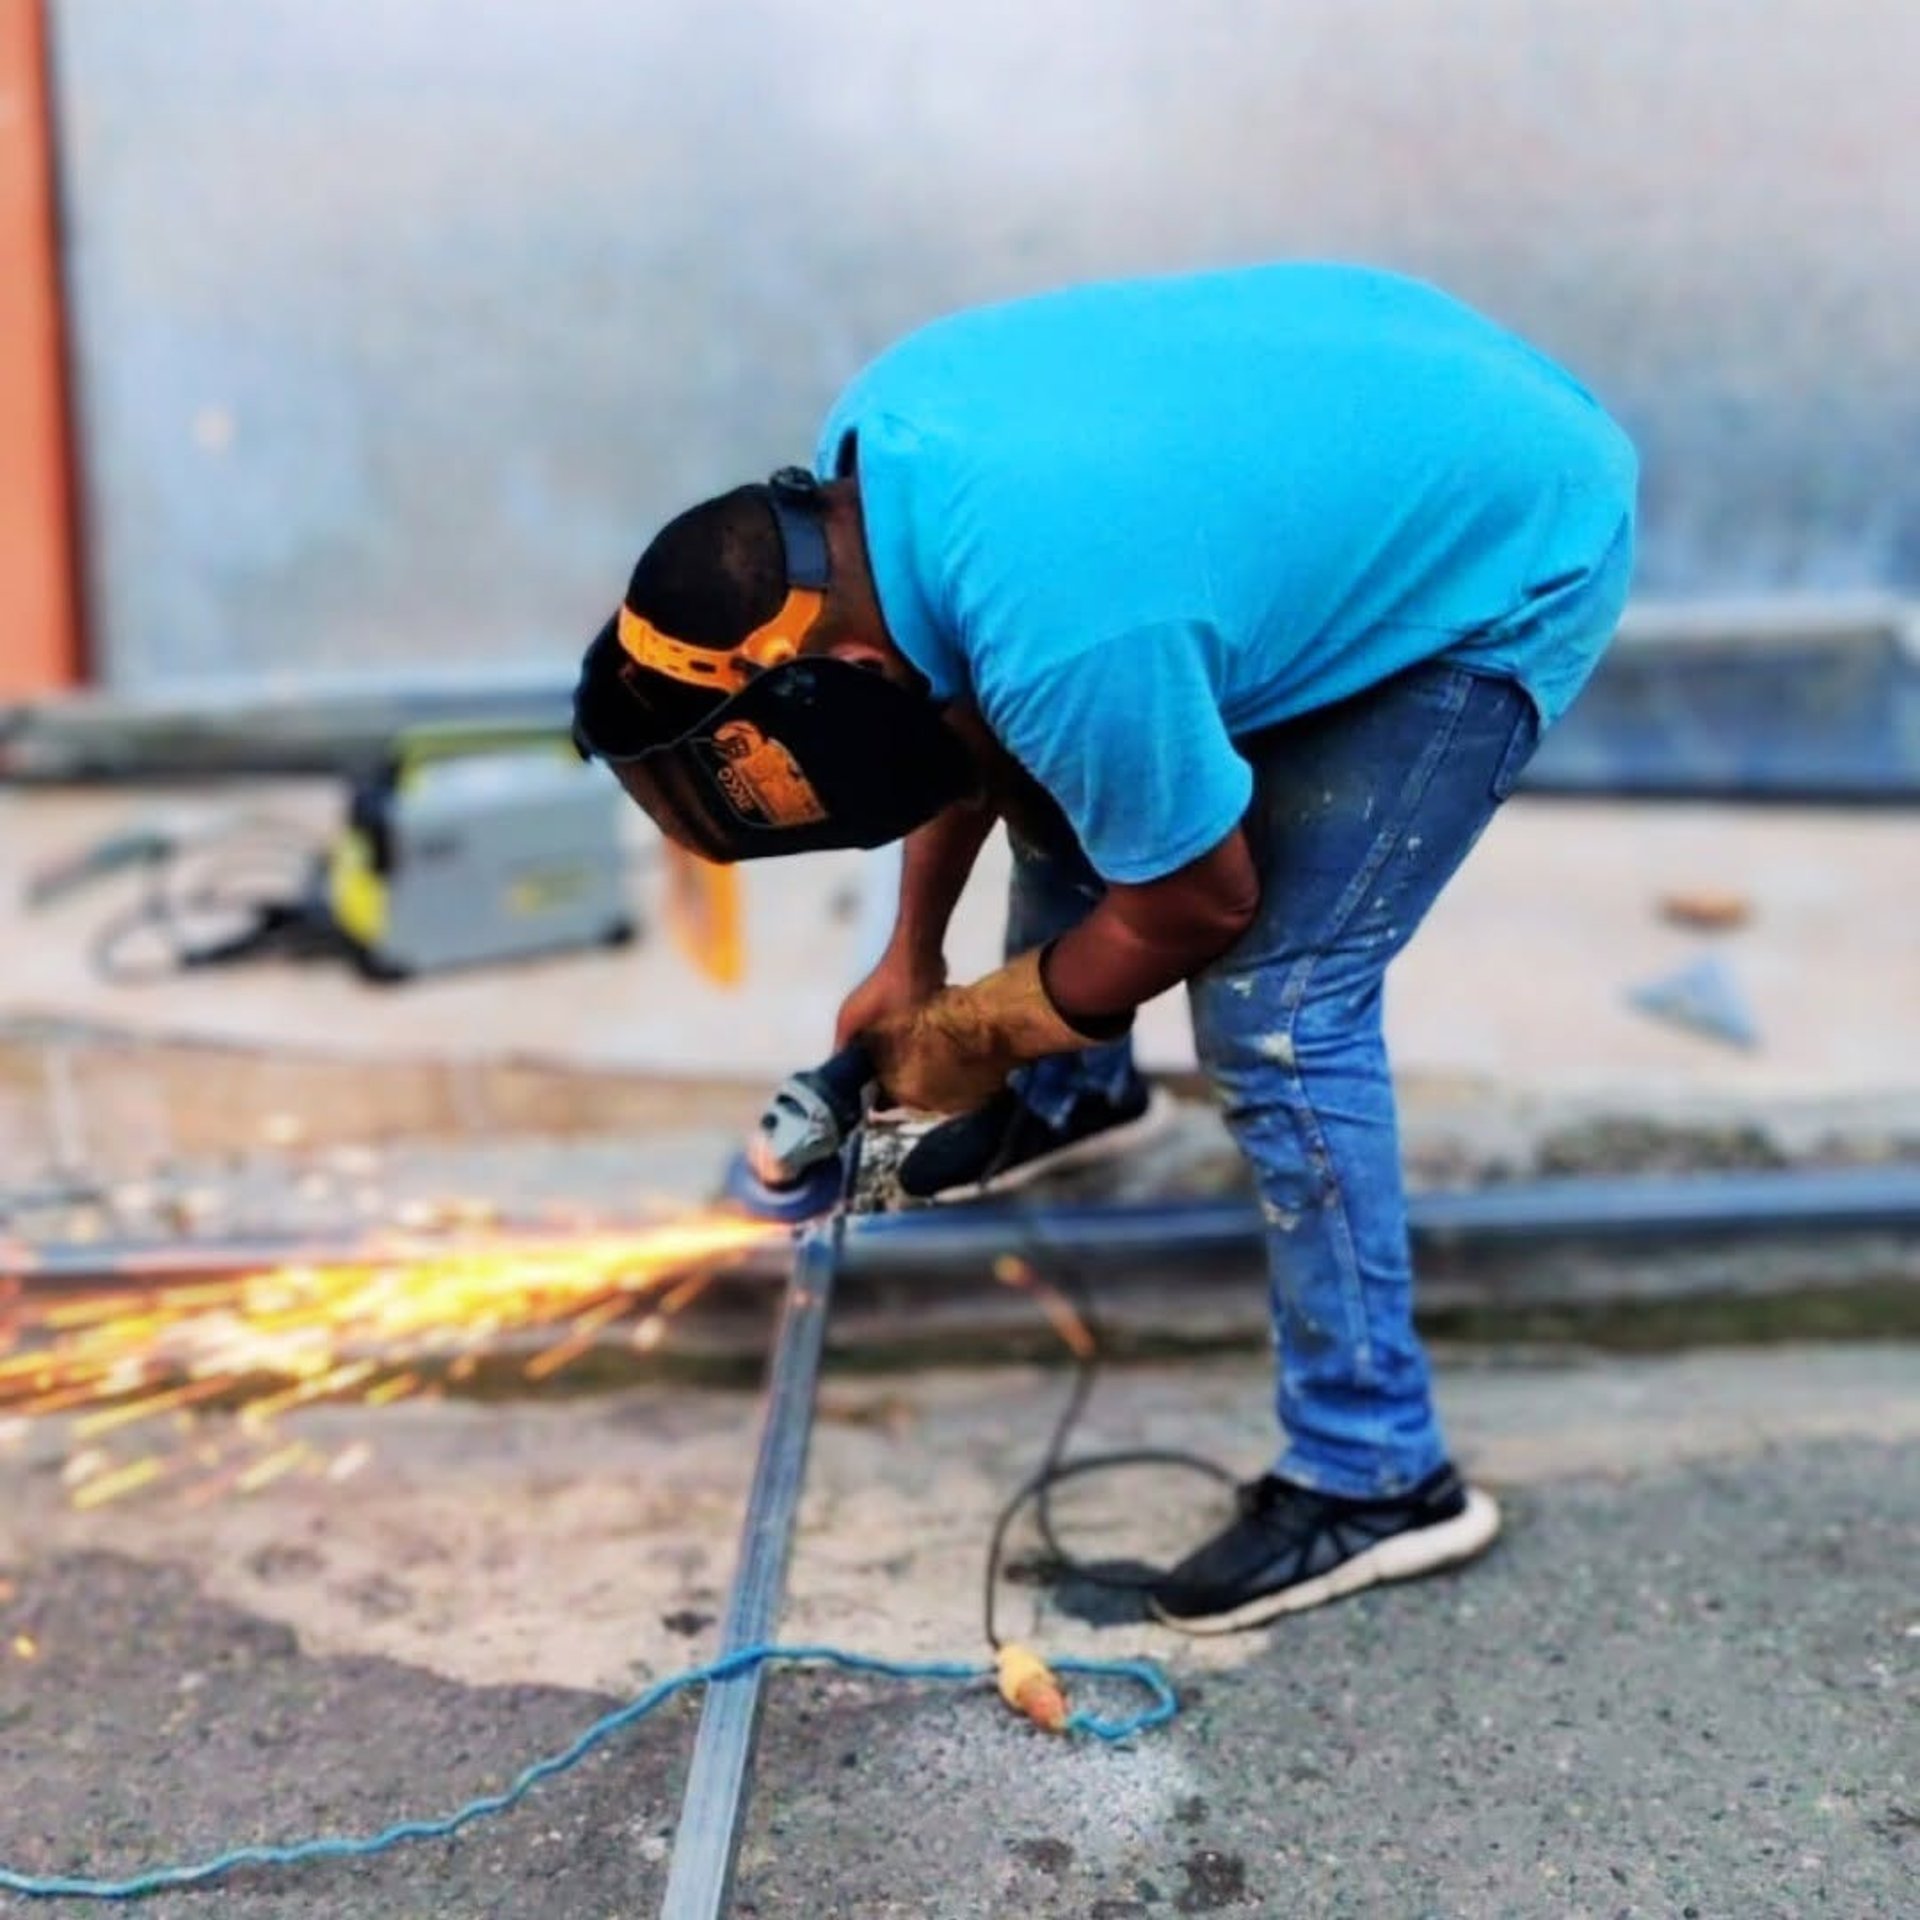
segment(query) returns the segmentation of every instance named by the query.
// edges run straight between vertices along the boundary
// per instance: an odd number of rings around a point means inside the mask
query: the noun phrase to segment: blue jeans
[[[1261,904],[1253,927],[1188,987],[1197,1050],[1233,1136],[1250,1164],[1266,1222],[1282,1448],[1275,1470],[1291,1481],[1353,1498],[1396,1493],[1417,1483],[1447,1458],[1431,1399],[1427,1362],[1412,1323],[1412,1278],[1395,1106],[1382,1029],[1383,975],[1491,819],[1539,742],[1536,708],[1518,684],[1431,661],[1348,700],[1239,743],[1255,772],[1255,794],[1244,825],[1261,878]],[[1086,914],[1103,889],[1082,857],[1016,845],[1008,944],[1014,952],[1060,934]],[[1084,1087],[1118,1097],[1137,1077],[1128,1042],[1030,1066],[1022,1084],[1028,1103],[1057,1118]]]

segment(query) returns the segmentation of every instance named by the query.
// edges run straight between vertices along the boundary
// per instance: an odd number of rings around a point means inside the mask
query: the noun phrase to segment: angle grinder
[[[826,1213],[844,1197],[847,1172],[845,1149],[865,1121],[874,1081],[873,1063],[867,1049],[857,1040],[819,1066],[792,1074],[772,1096],[744,1150],[730,1164],[723,1184],[726,1196],[760,1218],[797,1223]]]

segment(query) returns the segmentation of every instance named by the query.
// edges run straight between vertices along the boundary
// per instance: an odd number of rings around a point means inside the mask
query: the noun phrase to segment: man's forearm
[[[990,1100],[1021,1062],[1112,1040],[1125,1031],[1137,1006],[1221,956],[1253,922],[1260,901],[1258,876],[1242,832],[1236,830],[1214,850],[1160,880],[1138,885],[1115,884],[1087,918],[1044,949],[1026,951],[978,982],[941,991],[878,1022],[866,1035],[881,1084],[901,1103],[939,1112],[962,1112]],[[985,832],[942,821],[926,833],[945,832],[916,850],[909,841],[909,868],[918,910],[939,908],[942,929]],[[910,884],[903,878],[903,923]]]
[[[1208,854],[1163,879],[1143,885],[1112,885],[1094,911],[1047,950],[1042,980],[1057,1009],[1068,1022],[1092,1035],[1123,1028],[1135,1008],[1192,976],[1226,951],[1251,923],[1259,902],[1259,879],[1242,835],[1237,831]]]
[[[905,839],[893,944],[897,949],[932,955],[940,954],[950,919],[996,817],[990,806],[966,804],[950,808]]]

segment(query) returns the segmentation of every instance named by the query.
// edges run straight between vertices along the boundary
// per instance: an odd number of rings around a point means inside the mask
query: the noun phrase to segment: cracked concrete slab
[[[987,1698],[797,1674],[774,1681],[738,1911],[766,1920],[826,1916],[1517,1915],[1896,1915],[1911,1892],[1920,1825],[1920,1447],[1920,1352],[1895,1345],[1446,1369],[1442,1395],[1457,1451],[1506,1501],[1510,1527],[1496,1555],[1465,1576],[1369,1595],[1258,1636],[1194,1646],[1134,1625],[1094,1632],[1042,1584],[1013,1590],[1049,1649],[1158,1652],[1175,1669],[1186,1707],[1174,1727],[1120,1752],[1053,1745],[1010,1721]],[[499,1781],[639,1683],[705,1652],[730,1561],[754,1409],[750,1396],[654,1390],[571,1404],[342,1411],[303,1423],[329,1440],[371,1431],[378,1453],[364,1475],[201,1508],[158,1498],[78,1515],[62,1505],[52,1427],[0,1453],[1,1858],[12,1864],[120,1866],[228,1842],[435,1810]],[[967,1655],[976,1643],[979,1555],[988,1514],[1033,1457],[1062,1382],[1041,1370],[829,1379],[786,1629],[884,1653]],[[248,1877],[217,1899],[235,1914],[605,1916],[654,1910],[693,1719],[679,1706],[498,1823],[367,1866]],[[1268,1442],[1264,1368],[1226,1361],[1113,1371],[1082,1441],[1189,1444],[1256,1471]],[[1087,1551],[1172,1551],[1213,1517],[1191,1485],[1155,1475],[1062,1502],[1062,1531]],[[169,1896],[149,1908],[164,1920],[207,1911],[207,1897]]]

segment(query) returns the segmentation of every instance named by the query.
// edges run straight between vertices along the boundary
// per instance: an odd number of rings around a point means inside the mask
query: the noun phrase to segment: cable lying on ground
[[[827,1666],[854,1674],[970,1685],[995,1680],[996,1668],[974,1662],[890,1660],[824,1645],[762,1645],[747,1648],[663,1679],[631,1701],[594,1722],[566,1747],[526,1766],[508,1786],[439,1817],[401,1821],[368,1836],[322,1836],[286,1844],[242,1846],[195,1863],[162,1867],[121,1878],[31,1874],[0,1866],[0,1889],[34,1897],[73,1897],[109,1901],[134,1900],[169,1890],[202,1886],[242,1867],[294,1867],[323,1860],[368,1858],[414,1841],[449,1837],[477,1821],[509,1810],[536,1786],[568,1770],[613,1735],[640,1722],[677,1693],[764,1665]],[[1168,1723],[1178,1711],[1178,1699],[1160,1666],[1149,1660],[1062,1659],[1053,1663],[1057,1673],[1128,1681],[1148,1693],[1149,1705],[1114,1720],[1080,1711],[1068,1714],[1057,1730],[1111,1744],[1127,1740]]]

